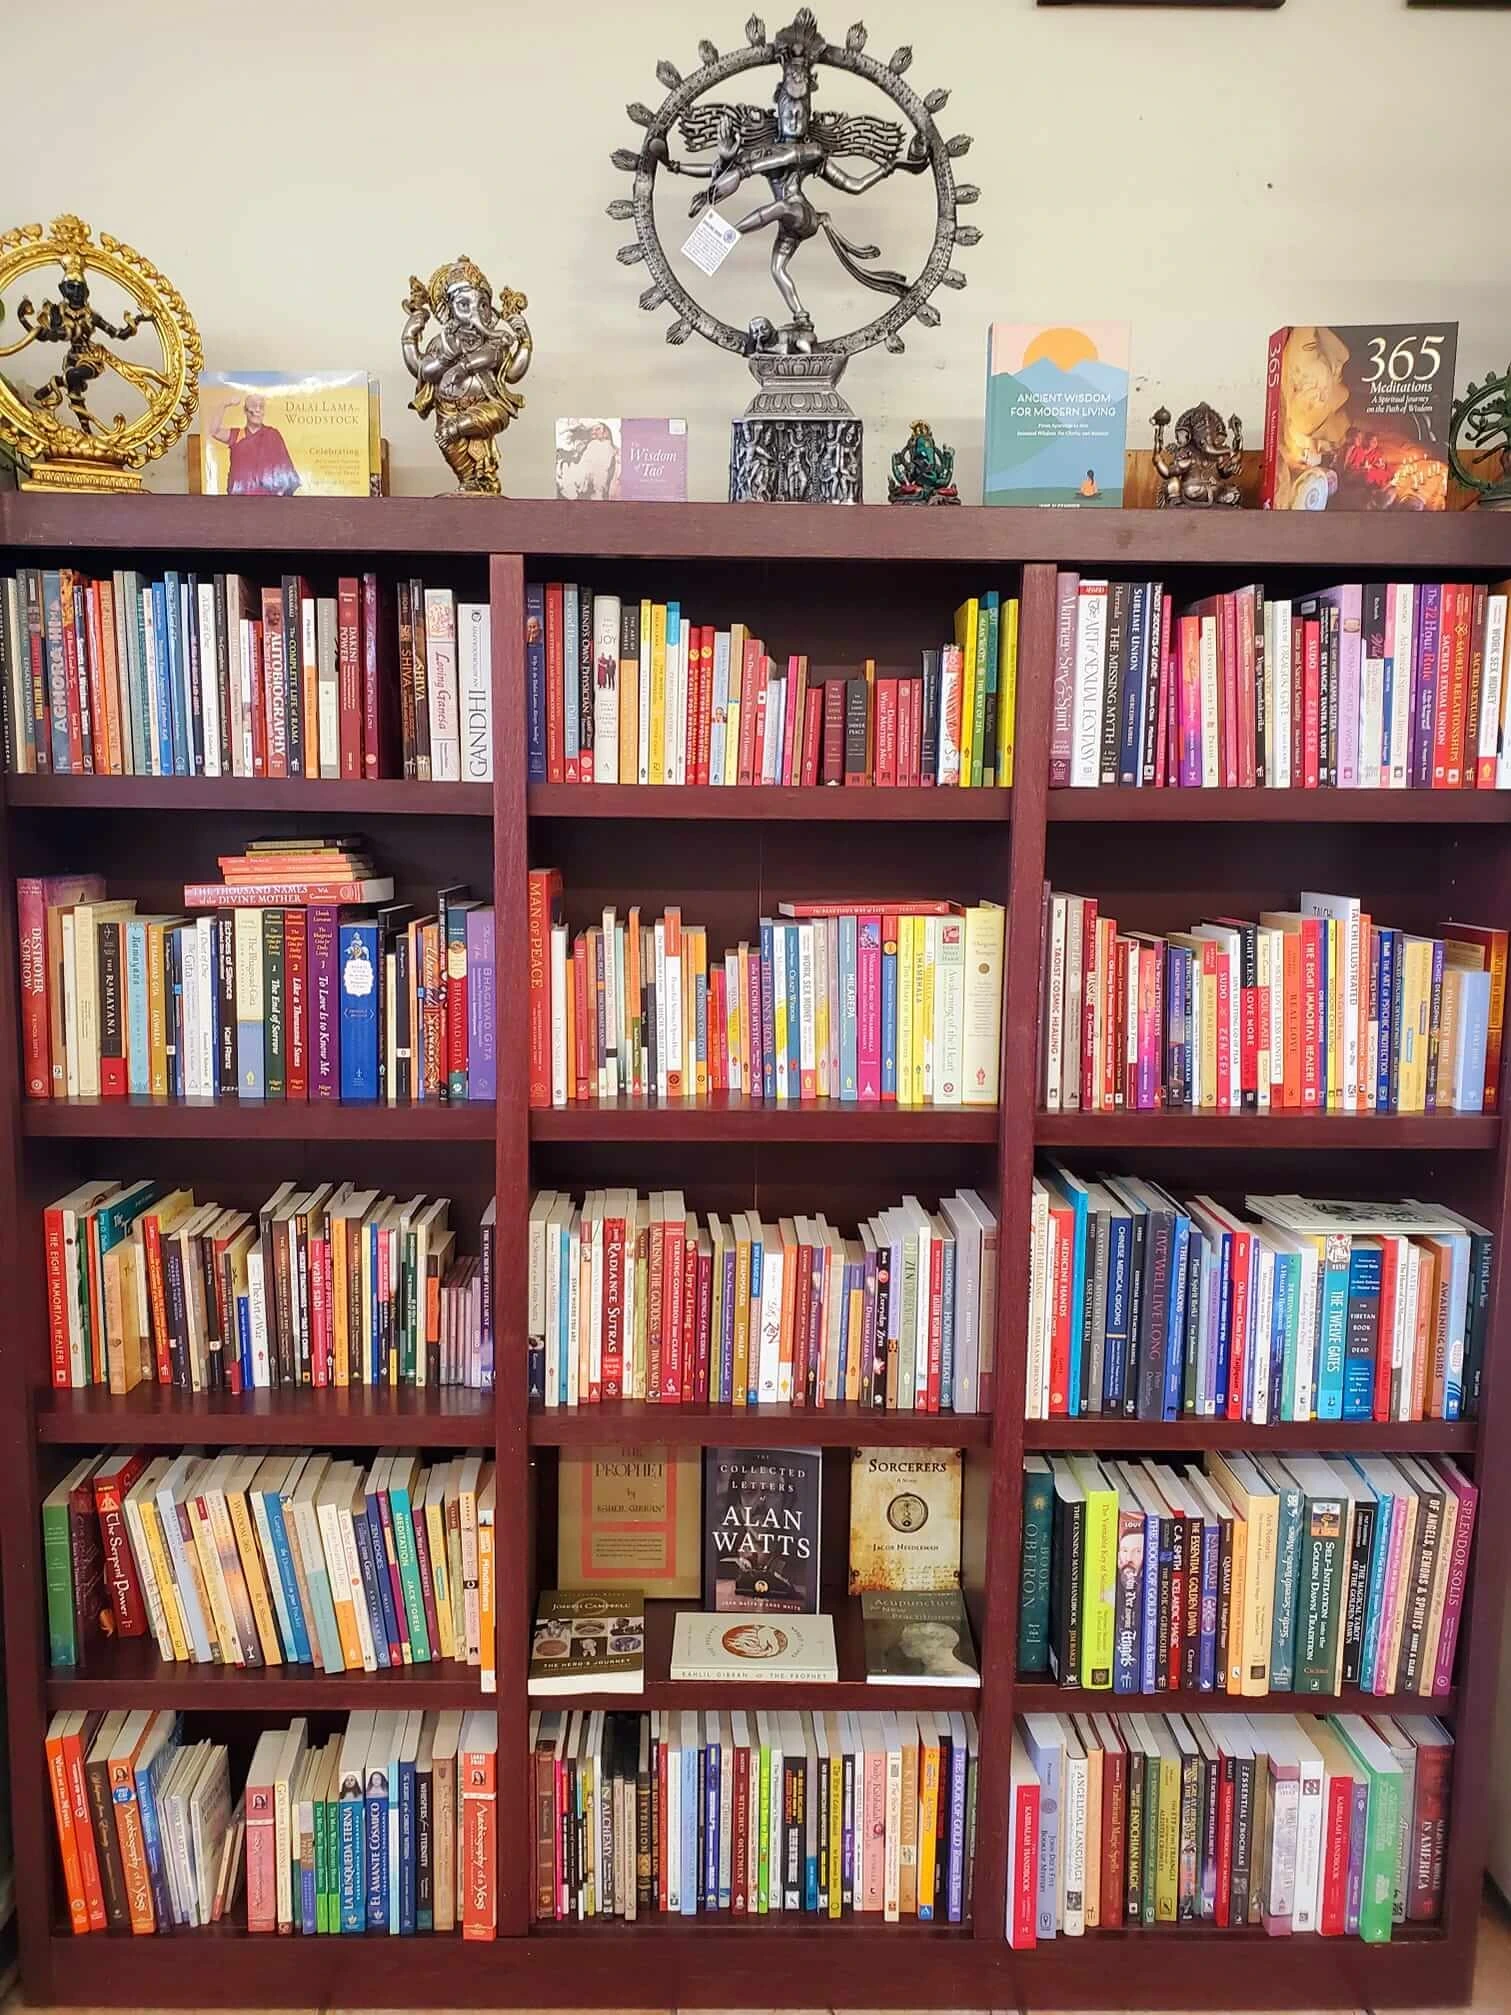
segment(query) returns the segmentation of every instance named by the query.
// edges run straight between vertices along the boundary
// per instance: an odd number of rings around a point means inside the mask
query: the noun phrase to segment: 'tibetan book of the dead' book
[[[641,1447],[603,1447],[587,1455],[563,1450],[558,1479],[558,1577],[575,1587],[613,1589],[630,1585],[655,1598],[697,1598],[700,1593],[700,1549],[701,1466],[698,1451],[648,1444]]]
[[[959,1587],[960,1568],[961,1451],[922,1447],[856,1450],[852,1460],[850,1531],[849,1588],[851,1595],[870,1589],[903,1590],[951,1590]]]
[[[731,1448],[712,1447],[705,1452],[705,1508],[704,1601],[714,1611],[816,1612],[819,1605],[819,1495],[821,1456],[818,1450]]]
[[[535,1697],[587,1691],[635,1695],[643,1691],[645,1629],[643,1596],[639,1588],[609,1592],[547,1591],[540,1595],[532,1640],[528,1692]]]

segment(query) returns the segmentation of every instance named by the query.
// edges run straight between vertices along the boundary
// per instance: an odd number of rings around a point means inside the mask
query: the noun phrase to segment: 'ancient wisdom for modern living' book
[[[1120,508],[1123,500],[1130,334],[1127,324],[1097,322],[1079,325],[993,324],[989,329],[983,492],[985,504]]]
[[[704,1601],[712,1611],[816,1612],[819,1606],[819,1493],[821,1458],[818,1450],[734,1448],[715,1447],[705,1451],[705,1502]]]

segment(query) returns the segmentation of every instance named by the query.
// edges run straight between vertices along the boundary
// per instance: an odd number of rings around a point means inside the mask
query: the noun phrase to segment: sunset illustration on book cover
[[[363,371],[315,372],[295,375],[274,371],[206,373],[200,377],[201,423],[199,438],[203,495],[364,496],[371,494],[376,436],[375,389]]]
[[[1123,496],[1130,338],[1128,324],[1095,322],[1081,325],[993,324],[989,330],[983,495],[985,504],[1120,508]]]

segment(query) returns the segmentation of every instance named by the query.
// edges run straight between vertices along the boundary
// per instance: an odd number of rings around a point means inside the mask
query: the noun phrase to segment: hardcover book
[[[677,1615],[671,1657],[670,1679],[697,1683],[710,1681],[832,1683],[838,1679],[833,1620],[827,1615],[734,1619],[720,1614],[684,1611]]]
[[[373,388],[365,372],[313,372],[295,376],[275,371],[201,374],[201,489],[205,495],[366,496],[372,492],[377,471],[373,461]]]
[[[587,1691],[638,1695],[643,1689],[645,1629],[643,1596],[639,1588],[608,1592],[548,1591],[540,1595],[532,1640],[528,1690],[533,1697]]]
[[[730,1448],[712,1447],[705,1451],[704,1530],[704,1599],[714,1611],[816,1612],[818,1608],[820,1532],[819,1518],[820,1452],[816,1450]]]
[[[575,1587],[613,1589],[629,1584],[656,1598],[697,1598],[700,1593],[700,1553],[701,1472],[698,1451],[652,1445],[640,1447],[604,1447],[587,1456],[563,1450],[558,1476],[558,1576]]]
[[[1120,508],[1123,498],[1130,340],[1129,325],[1097,322],[1077,326],[997,323],[989,329],[983,494],[985,504]]]
[[[1291,510],[1445,510],[1447,499],[1447,453],[1455,371],[1457,323],[1284,327],[1271,336],[1266,381],[1265,457],[1262,494],[1264,508]]]
[[[871,1684],[979,1686],[979,1672],[963,1596],[956,1590],[933,1592],[870,1590],[861,1595],[867,1678]]]
[[[942,1591],[958,1589],[960,1576],[961,1451],[920,1447],[856,1450],[852,1459],[850,1533],[849,1590],[852,1595],[868,1590]]]

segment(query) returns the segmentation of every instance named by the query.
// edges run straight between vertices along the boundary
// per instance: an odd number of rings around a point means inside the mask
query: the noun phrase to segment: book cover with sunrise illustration
[[[1099,322],[1080,325],[994,324],[989,329],[983,497],[985,504],[1120,508],[1123,499],[1130,337],[1129,325]]]

